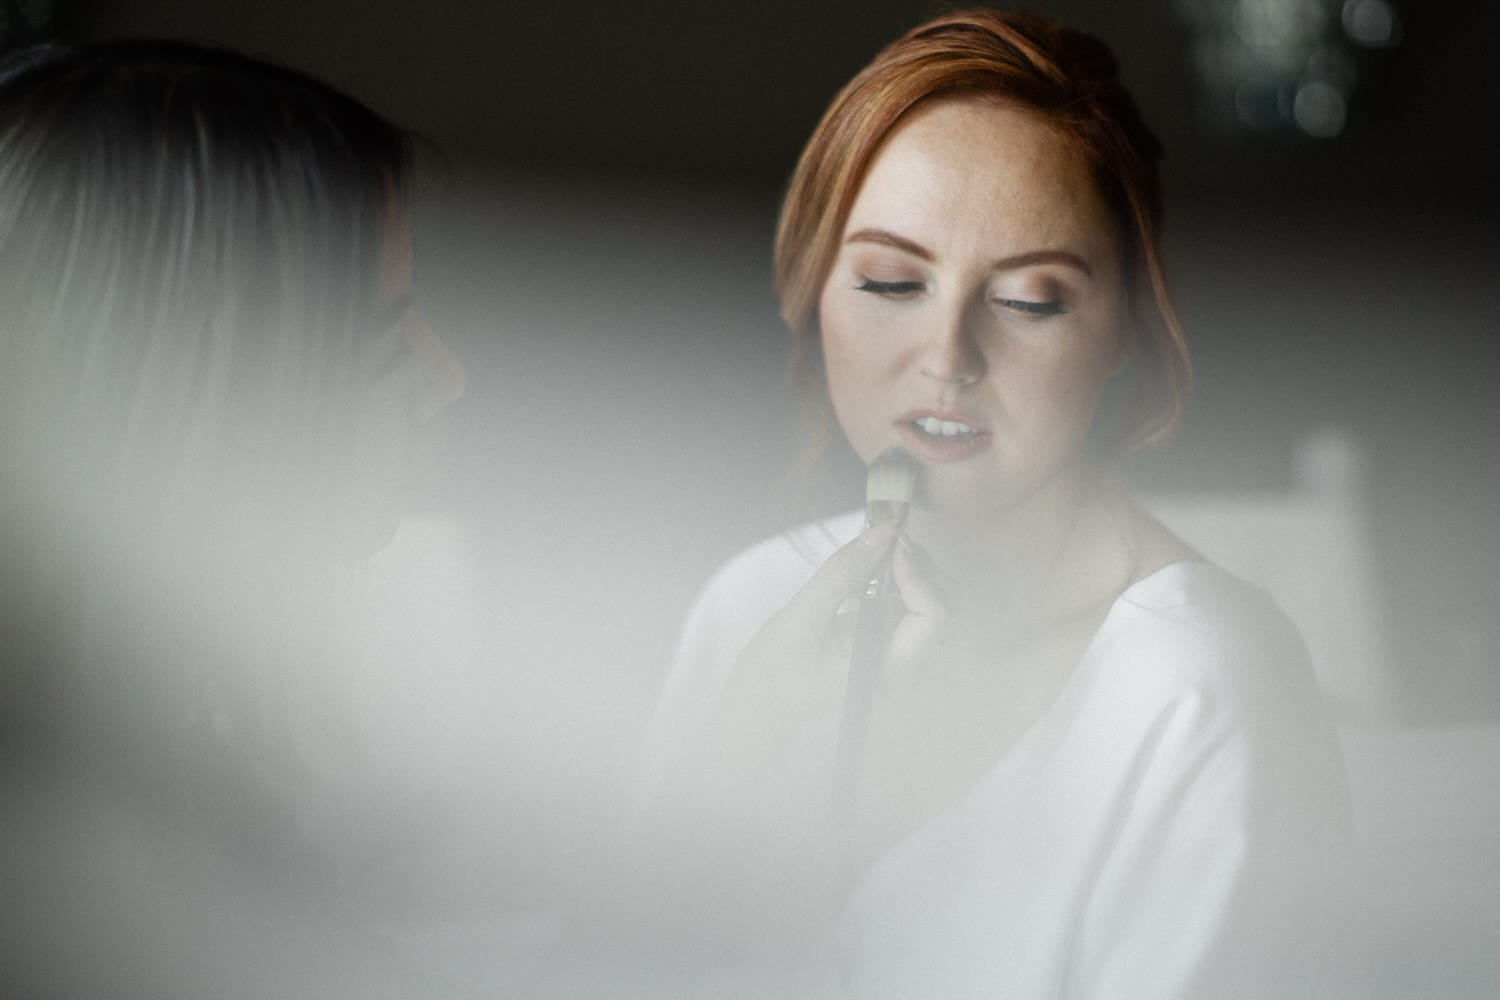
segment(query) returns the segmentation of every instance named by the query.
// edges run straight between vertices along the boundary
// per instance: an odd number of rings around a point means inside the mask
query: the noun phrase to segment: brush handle
[[[886,658],[890,629],[899,608],[899,600],[892,581],[891,567],[888,560],[870,580],[860,601],[849,670],[847,675],[844,708],[834,760],[831,803],[834,823],[842,830],[846,830],[851,818],[875,695]]]

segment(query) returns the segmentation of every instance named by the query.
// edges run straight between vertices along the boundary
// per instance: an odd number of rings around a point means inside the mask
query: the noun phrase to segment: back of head
[[[376,310],[384,254],[408,170],[407,138],[367,109],[317,80],[229,52],[178,43],[125,42],[74,49],[32,49],[0,64],[0,389],[0,608],[11,662],[101,665],[101,652],[125,673],[144,665],[203,659],[206,647],[234,648],[248,631],[274,631],[277,623],[248,613],[254,598],[275,590],[284,604],[286,581],[327,557],[348,480],[357,401],[354,354],[363,324]],[[145,699],[173,697],[152,681],[133,682]]]
[[[281,486],[286,475],[325,477],[347,427],[352,344],[359,321],[375,304],[382,248],[407,160],[402,136],[355,102],[311,79],[222,51],[163,43],[123,43],[92,48],[26,53],[0,74],[0,295],[6,306],[0,342],[7,447],[41,452],[42,468],[55,470],[64,446],[93,488],[146,494],[155,502],[170,491]],[[77,496],[74,482],[63,482],[63,495]]]

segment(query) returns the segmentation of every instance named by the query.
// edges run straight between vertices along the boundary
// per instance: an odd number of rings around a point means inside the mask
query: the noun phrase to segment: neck
[[[1021,634],[1045,628],[1111,602],[1129,581],[1134,571],[1137,545],[1130,523],[1128,502],[1115,484],[1093,469],[1078,467],[1067,472],[1005,511],[957,514],[925,508],[913,509],[907,528],[913,538],[930,552],[936,564],[951,578],[956,614],[983,622],[986,629]]]
[[[918,505],[911,512],[907,527],[914,540],[929,550],[937,564],[963,588],[991,591],[1033,585],[1040,574],[1048,571],[1057,561],[1096,488],[1096,476],[1077,467],[1055,477],[1049,484],[1003,510],[953,512]]]

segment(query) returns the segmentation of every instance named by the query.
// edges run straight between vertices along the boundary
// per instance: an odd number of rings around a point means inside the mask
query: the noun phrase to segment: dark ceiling
[[[79,38],[163,33],[229,42],[324,74],[457,153],[537,168],[716,178],[779,186],[828,97],[878,48],[906,28],[953,4],[892,0],[828,3],[769,0],[752,5],[665,0],[627,5],[590,0],[567,3],[407,3],[400,0],[267,0],[254,4],[210,4],[185,0],[76,0],[67,9],[66,31]],[[1426,202],[1486,195],[1500,169],[1493,113],[1499,91],[1492,53],[1500,28],[1495,4],[1397,3],[1405,28],[1397,48],[1361,56],[1361,79],[1343,135],[1321,141],[1293,133],[1229,133],[1206,124],[1192,72],[1192,33],[1176,10],[1189,0],[1045,0],[1027,5],[1106,38],[1167,146],[1171,187],[1209,197],[1273,194],[1321,199],[1394,194]]]

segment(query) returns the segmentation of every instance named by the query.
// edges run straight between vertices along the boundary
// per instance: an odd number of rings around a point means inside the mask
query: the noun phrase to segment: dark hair
[[[817,425],[810,449],[821,448],[831,416],[821,368],[817,326],[817,303],[834,260],[848,214],[871,162],[894,127],[920,103],[944,97],[984,97],[1027,109],[1047,121],[1091,169],[1101,196],[1116,219],[1133,322],[1125,334],[1137,366],[1136,399],[1129,425],[1116,431],[1116,445],[1139,445],[1166,435],[1178,420],[1192,375],[1186,343],[1167,291],[1160,251],[1161,196],[1157,165],[1161,150],[1119,77],[1115,59],[1102,41],[1062,27],[1038,15],[976,9],[943,16],[912,30],[885,49],[838,93],[816,128],[796,168],[783,205],[775,246],[775,283],[784,319],[797,338],[792,373]]]
[[[229,52],[179,43],[125,42],[81,48],[46,48],[13,55],[0,70],[0,295],[6,307],[0,333],[0,373],[7,423],[24,435],[26,425],[72,430],[93,455],[158,485],[201,466],[209,479],[223,475],[226,456],[274,453],[297,459],[297,476],[315,475],[346,430],[347,382],[355,331],[376,302],[384,243],[410,168],[407,137],[360,104],[310,77]]]
[[[81,673],[51,683],[54,690],[119,671],[118,688],[147,711],[182,719],[208,665],[258,657],[284,681],[306,662],[266,654],[265,642],[293,644],[322,624],[294,587],[316,590],[352,467],[357,415],[354,352],[364,324],[377,309],[383,265],[411,170],[409,138],[359,103],[311,77],[227,51],[182,43],[133,41],[72,48],[45,47],[12,54],[0,64],[0,468],[0,613],[6,659],[36,673],[50,661]],[[254,692],[239,700],[257,714],[266,701]]]

